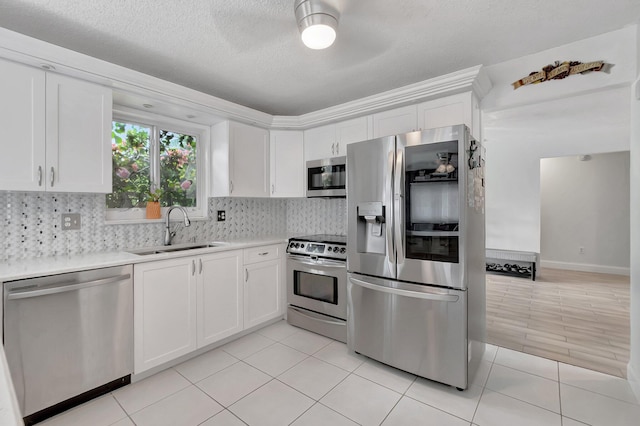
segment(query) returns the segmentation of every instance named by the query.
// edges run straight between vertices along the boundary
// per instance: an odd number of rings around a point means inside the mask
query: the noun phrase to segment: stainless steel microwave
[[[339,156],[326,159],[309,161],[306,163],[307,173],[307,189],[306,193],[307,197],[346,197],[346,156]]]

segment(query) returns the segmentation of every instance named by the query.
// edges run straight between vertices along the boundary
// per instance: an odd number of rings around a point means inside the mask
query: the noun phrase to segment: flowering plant
[[[154,191],[148,191],[148,196],[147,201],[150,202],[159,202],[163,194],[163,190],[158,188]]]

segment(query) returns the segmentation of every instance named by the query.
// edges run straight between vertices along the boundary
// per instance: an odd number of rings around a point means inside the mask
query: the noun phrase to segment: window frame
[[[112,122],[118,121],[151,127],[149,152],[151,179],[159,179],[160,173],[160,165],[159,146],[157,138],[157,133],[159,129],[177,133],[187,134],[197,138],[196,153],[197,180],[196,199],[197,207],[185,207],[191,219],[204,220],[208,219],[209,165],[210,127],[199,124],[157,114],[135,110],[125,107],[113,108]],[[110,224],[135,223],[149,223],[165,221],[167,211],[169,207],[161,207],[162,219],[145,219],[146,207],[120,208],[107,208],[105,199],[105,223]],[[181,219],[177,215],[175,220]]]

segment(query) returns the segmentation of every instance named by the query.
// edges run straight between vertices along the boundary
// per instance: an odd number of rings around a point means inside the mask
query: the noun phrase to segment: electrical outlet
[[[77,230],[81,229],[81,215],[78,213],[63,213],[61,216],[62,226],[62,230]]]
[[[579,246],[579,254],[584,254],[585,252],[585,248],[583,246]]]
[[[217,221],[225,221],[226,217],[226,212],[223,210],[218,210],[217,213]]]

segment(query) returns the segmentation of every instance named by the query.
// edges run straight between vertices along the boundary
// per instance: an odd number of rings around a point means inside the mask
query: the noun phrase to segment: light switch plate
[[[78,213],[64,213],[61,215],[62,225],[62,230],[77,230],[81,229],[81,215]]]

